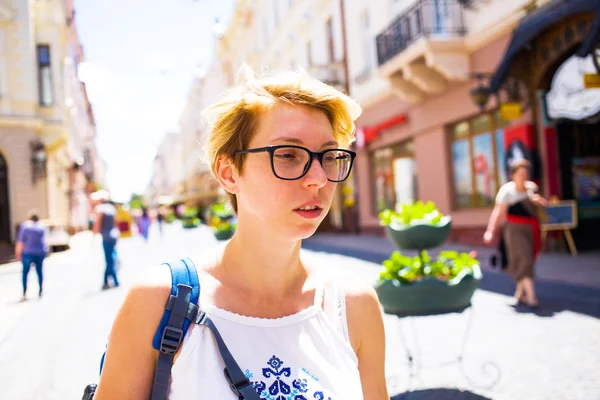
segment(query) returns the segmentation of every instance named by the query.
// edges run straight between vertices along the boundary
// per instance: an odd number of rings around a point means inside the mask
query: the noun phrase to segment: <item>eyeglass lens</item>
[[[276,149],[273,153],[273,166],[275,174],[281,178],[286,179],[296,179],[301,177],[305,172],[310,161],[311,154],[303,149],[291,147],[283,147]],[[328,180],[336,182],[342,181],[346,179],[350,171],[352,160],[351,154],[343,150],[331,150],[323,153],[322,166]]]

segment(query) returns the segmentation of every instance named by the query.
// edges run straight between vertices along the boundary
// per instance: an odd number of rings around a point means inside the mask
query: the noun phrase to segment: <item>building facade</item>
[[[211,174],[205,152],[205,147],[208,137],[208,126],[202,115],[203,110],[219,99],[226,89],[226,83],[221,64],[217,61],[211,64],[207,71],[196,77],[190,90],[185,108],[179,120],[184,153],[183,157],[184,167],[184,173],[180,193],[181,201],[192,207],[204,207],[222,198],[224,194]]]
[[[99,187],[107,187],[103,175],[103,166],[97,166],[99,157],[95,142],[96,134],[96,125],[92,107],[87,94],[85,83],[80,81],[78,73],[78,66],[85,61],[83,48],[80,42],[75,21],[75,12],[72,0],[65,0],[67,33],[67,54],[64,61],[65,106],[68,114],[69,130],[68,152],[69,156],[68,170],[69,182],[68,194],[69,224],[75,231],[87,229],[92,211],[89,195]]]
[[[59,0],[35,1],[5,0],[0,3],[0,242],[14,242],[17,225],[27,217],[28,210],[37,209],[42,218],[50,220],[53,225],[69,226],[74,220],[72,209],[74,198],[81,193],[73,190],[76,179],[73,173],[75,160],[79,160],[80,143],[89,143],[93,123],[89,103],[82,107],[83,128],[71,119],[74,106],[78,111],[82,101],[87,102],[84,89],[72,84],[76,76],[76,62],[81,50],[74,26],[72,3]],[[83,139],[72,142],[74,132]]]
[[[570,175],[572,166],[565,165],[557,169],[556,151],[548,147],[548,128],[557,124],[544,117],[548,86],[544,89],[522,78],[533,74],[507,76],[497,88],[492,87],[508,53],[521,35],[519,31],[531,18],[543,20],[548,9],[553,10],[563,1],[478,1],[434,0],[402,1],[375,0],[347,2],[350,84],[352,96],[363,106],[363,114],[357,122],[359,153],[357,163],[360,221],[363,230],[381,232],[377,213],[386,208],[396,208],[400,203],[417,200],[433,200],[441,211],[453,216],[453,238],[461,242],[480,243],[492,209],[497,188],[511,178],[507,175],[507,163],[516,156],[536,157],[534,178],[540,183],[543,195],[574,198],[568,191],[557,192],[552,176],[557,174]],[[549,58],[555,63],[576,52],[590,28],[583,22],[595,19],[593,1],[587,10],[576,9],[569,15],[573,20],[569,47],[563,38],[555,46],[561,51]],[[542,39],[556,29],[564,34],[565,22],[561,19],[551,21],[540,27],[529,45],[552,48]],[[495,95],[484,104],[476,104],[474,95],[483,88]],[[514,64],[531,62],[531,54],[521,48],[521,52]],[[511,104],[521,104],[516,115],[505,112]],[[514,153],[514,142],[525,144],[522,153]],[[576,86],[582,87],[584,74],[580,72]],[[555,73],[557,65],[545,69],[547,74]],[[588,172],[591,155],[584,162]]]
[[[166,134],[159,145],[152,167],[152,176],[144,197],[145,204],[155,207],[165,203],[172,203],[174,199],[174,195],[177,191],[184,175],[183,145],[181,139],[181,134],[172,132]]]

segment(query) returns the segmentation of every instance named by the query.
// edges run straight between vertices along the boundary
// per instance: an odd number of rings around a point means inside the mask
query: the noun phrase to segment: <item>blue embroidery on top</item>
[[[316,381],[319,381],[319,379],[315,376],[308,370],[305,368],[303,368],[302,371],[310,377]]]
[[[268,367],[262,369],[262,376],[272,382],[256,381],[252,381],[252,385],[262,400],[308,400],[312,399],[319,400],[334,400],[330,397],[326,397],[322,391],[317,391],[310,395],[307,379],[294,379],[290,384],[288,380],[282,378],[290,378],[291,374],[291,368],[283,366],[284,362],[274,355],[267,363]],[[254,376],[249,370],[245,370],[245,375],[250,379]],[[302,370],[317,382],[318,378],[309,374],[304,369]]]

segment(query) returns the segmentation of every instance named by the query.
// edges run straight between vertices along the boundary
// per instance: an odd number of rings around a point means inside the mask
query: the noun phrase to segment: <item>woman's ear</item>
[[[237,183],[239,175],[236,167],[233,162],[231,158],[225,155],[222,155],[217,158],[215,165],[215,175],[218,182],[223,189],[230,193],[235,194],[237,193]]]

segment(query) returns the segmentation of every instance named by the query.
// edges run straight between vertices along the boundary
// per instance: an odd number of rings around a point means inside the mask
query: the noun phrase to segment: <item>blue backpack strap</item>
[[[182,329],[183,337],[189,328],[190,323],[195,317],[194,310],[199,298],[200,288],[197,271],[194,264],[188,257],[174,262],[162,264],[169,266],[171,273],[171,281],[172,283],[171,296],[165,308],[165,311],[153,340],[153,348],[160,351],[160,348],[163,332],[168,323],[174,302],[174,298],[177,294],[177,285],[181,284],[186,285],[191,287],[190,305],[190,311],[188,317],[184,320]],[[102,371],[106,353],[106,348],[100,360],[100,375]]]
[[[159,350],[164,329],[167,325],[172,312],[169,306],[174,300],[170,300],[177,295],[177,287],[180,283],[191,287],[191,292],[190,303],[195,306],[198,302],[200,293],[200,286],[197,272],[194,264],[188,257],[171,263],[163,263],[171,269],[171,279],[172,283],[171,296],[168,303],[158,328],[155,334],[152,345],[154,349]],[[182,329],[184,337],[189,327],[190,321],[194,320],[193,316],[191,319],[185,318]]]
[[[167,396],[174,357],[181,344],[190,324],[197,317],[198,311],[197,305],[200,290],[197,272],[191,260],[187,259],[166,265],[171,268],[172,280],[172,293],[167,302],[164,314],[154,339],[159,338],[159,351],[152,390],[151,400],[165,400]]]

